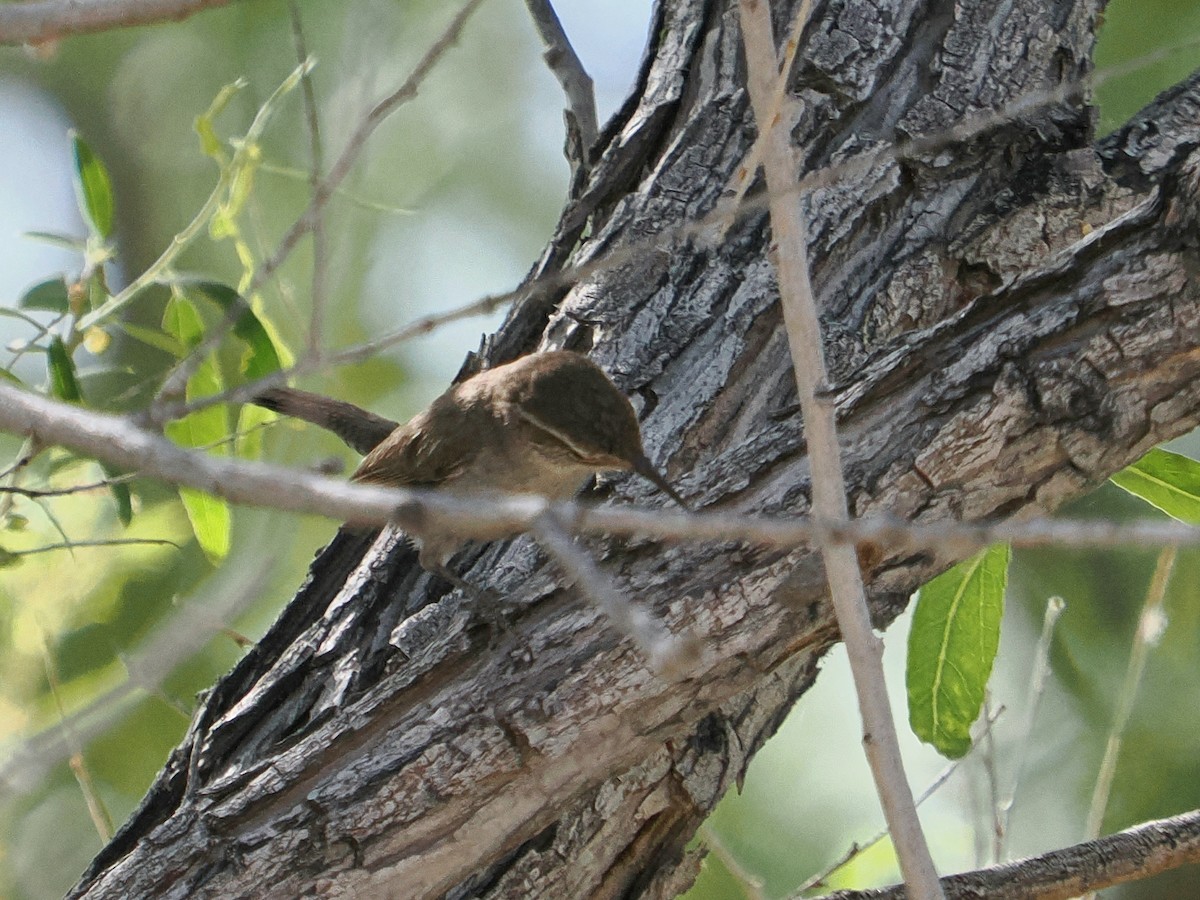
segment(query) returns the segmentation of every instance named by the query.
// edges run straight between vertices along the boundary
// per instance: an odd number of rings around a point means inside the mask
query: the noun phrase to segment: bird
[[[547,351],[530,354],[481,372],[453,386],[403,425],[344,402],[287,387],[267,389],[252,400],[255,404],[330,430],[359,452],[366,453],[350,480],[363,484],[441,489],[459,498],[501,493],[528,493],[554,500],[570,499],[596,472],[630,471],[643,476],[686,510],[687,504],[646,456],[637,415],[630,401],[592,359],[575,351]],[[465,590],[477,590],[449,569],[448,560],[466,540],[459,535],[423,525],[408,535],[417,544],[420,566]],[[486,540],[510,536],[508,531],[478,536]]]

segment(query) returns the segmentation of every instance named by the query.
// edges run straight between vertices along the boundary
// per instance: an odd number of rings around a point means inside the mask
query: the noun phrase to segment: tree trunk
[[[512,633],[485,628],[464,602],[421,571],[401,538],[387,533],[374,542],[342,532],[315,560],[308,581],[263,641],[210,693],[146,800],[76,888],[75,897],[594,897],[673,896],[693,879],[699,859],[684,848],[704,818],[817,675],[817,662],[838,638],[815,551],[612,539],[582,541],[619,587],[675,630],[702,635],[705,659],[686,681],[666,682],[557,573],[529,537],[459,555],[454,567],[512,600]],[[1088,76],[1100,1],[829,0],[817,3],[788,80],[789,120],[803,175],[855,160],[820,177],[806,194],[813,273],[832,372],[853,514],[928,522],[1033,516],[1088,491],[1151,447],[1197,425],[1200,402],[1200,293],[1195,285],[1200,79],[1176,89],[1115,136],[1093,144],[1094,113],[1071,86]],[[480,354],[489,365],[541,347],[586,349],[639,406],[650,455],[696,507],[799,517],[809,512],[808,464],[769,250],[770,228],[760,195],[727,232],[695,226],[727,194],[755,138],[734,0],[679,0],[658,5],[635,92],[601,137],[597,164],[569,206],[534,276],[585,264],[584,277],[538,282]],[[918,552],[860,547],[877,624],[889,624],[917,586],[964,552],[953,546]],[[636,479],[615,479],[593,488],[592,497],[652,507],[664,499]],[[987,122],[980,117],[1030,95],[1062,89],[1057,98]],[[775,32],[786,36],[797,2],[775,3]],[[959,140],[924,140],[966,123]]]

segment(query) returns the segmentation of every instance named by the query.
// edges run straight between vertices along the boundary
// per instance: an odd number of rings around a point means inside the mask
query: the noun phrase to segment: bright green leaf
[[[114,201],[110,178],[104,166],[81,137],[72,133],[76,175],[76,188],[81,212],[99,237],[106,239],[111,236],[114,217]]]
[[[963,562],[929,582],[920,591],[909,636],[907,678],[910,724],[915,734],[947,757],[960,758],[971,746],[970,728],[979,714],[997,650],[1010,555],[1009,546],[1000,543]]]
[[[1144,500],[1177,520],[1193,524],[1200,524],[1200,463],[1188,457],[1156,447],[1136,462],[1111,477],[1112,482],[1124,490]]]
[[[214,565],[220,564],[228,554],[231,546],[231,514],[227,503],[221,498],[190,488],[180,488],[180,497],[191,524],[198,543],[208,559]]]
[[[123,525],[128,526],[131,522],[133,515],[131,491],[127,482],[121,481],[110,484],[109,488],[116,504],[118,519]],[[107,478],[112,479],[119,477],[123,473],[108,464],[100,463]]]
[[[71,402],[81,402],[82,396],[73,361],[60,337],[54,336],[51,341],[47,353],[47,359],[50,377],[50,385],[53,396]]]
[[[185,347],[190,349],[195,347],[201,342],[204,332],[204,326],[201,316],[193,303],[181,294],[176,293],[169,300],[165,309],[162,321],[163,330]]]
[[[263,408],[250,404],[246,404],[241,407],[239,414],[236,432],[238,436],[235,446],[235,455],[249,459],[257,459],[262,457],[263,451],[263,425],[275,419],[275,414]]]
[[[189,348],[176,338],[166,332],[137,325],[133,323],[120,321],[113,323],[131,337],[143,343],[179,358],[186,356]]]
[[[89,280],[88,285],[88,310],[95,310],[103,307],[111,298],[104,276],[102,268],[98,268]]]
[[[200,281],[189,285],[190,289],[198,291],[218,305],[225,314],[239,310],[232,332],[247,345],[247,352],[242,363],[242,372],[249,381],[280,370],[281,364],[278,352],[267,330],[246,300],[233,288],[217,282]]]
[[[261,148],[256,144],[244,143],[243,165],[237,169],[230,187],[226,208],[227,215],[234,218],[241,213],[253,190],[254,179],[261,157]]]
[[[23,294],[18,303],[19,308],[46,310],[61,313],[67,313],[69,306],[68,288],[63,277],[60,276],[40,283],[32,287]]]
[[[214,565],[220,563],[230,550],[231,516],[228,504],[222,499],[190,488],[180,488],[180,497],[200,547]],[[228,432],[225,408],[219,405],[201,409],[166,425],[166,435],[182,446],[197,448],[211,448],[209,452],[220,452]],[[186,395],[189,400],[218,393],[223,388],[215,361],[210,357],[204,361],[189,381]]]

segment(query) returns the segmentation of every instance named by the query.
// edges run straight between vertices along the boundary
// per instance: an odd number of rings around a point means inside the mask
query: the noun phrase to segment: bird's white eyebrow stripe
[[[575,454],[584,460],[590,459],[590,454],[583,450],[564,433],[550,426],[523,408],[518,407],[517,412],[519,417],[550,435],[562,443]]]

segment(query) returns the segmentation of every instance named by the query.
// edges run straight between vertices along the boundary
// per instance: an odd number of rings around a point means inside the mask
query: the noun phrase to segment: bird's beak
[[[650,481],[684,509],[690,511],[690,507],[673,488],[663,475],[658,471],[644,453],[640,454],[632,460],[633,466],[633,471]]]

